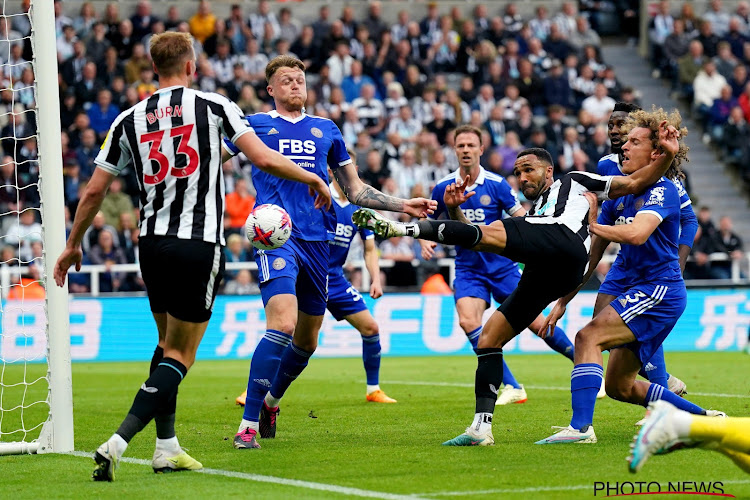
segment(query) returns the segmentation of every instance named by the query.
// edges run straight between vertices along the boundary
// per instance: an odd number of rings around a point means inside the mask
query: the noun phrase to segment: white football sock
[[[258,422],[254,422],[247,420],[243,419],[239,427],[238,432],[239,433],[248,428],[256,431],[256,433],[259,429],[259,425]]]
[[[367,387],[367,395],[369,395],[376,391],[380,390],[379,384],[371,385],[368,384]]]

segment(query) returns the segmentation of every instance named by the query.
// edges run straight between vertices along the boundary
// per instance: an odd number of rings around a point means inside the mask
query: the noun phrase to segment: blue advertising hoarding
[[[73,361],[145,361],[151,358],[157,335],[146,297],[110,298],[72,298],[70,305],[71,352]],[[472,354],[469,345],[458,324],[452,296],[408,294],[388,294],[375,301],[364,297],[379,324],[383,356],[405,356]],[[689,290],[686,311],[665,343],[665,349],[675,351],[718,351],[743,349],[747,341],[747,333],[750,322],[750,289],[723,289],[719,290]],[[265,317],[260,296],[219,296],[216,301],[214,313],[198,353],[198,359],[248,359],[265,331]],[[0,338],[0,356],[8,362],[19,360],[43,360],[46,349],[44,331],[44,303],[31,301],[20,302],[6,301],[2,308],[2,334]],[[356,331],[345,322],[336,322],[328,313],[323,324],[316,356],[325,357],[359,356],[361,352],[361,341]],[[559,324],[571,339],[591,318],[596,293],[582,291],[568,307],[566,315]],[[544,353],[551,352],[544,342],[526,330],[505,347],[507,353]]]

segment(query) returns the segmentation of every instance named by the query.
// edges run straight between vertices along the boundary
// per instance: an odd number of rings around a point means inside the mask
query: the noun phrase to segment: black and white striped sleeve
[[[571,180],[579,184],[589,191],[596,193],[601,201],[609,199],[609,193],[613,176],[604,176],[587,172],[581,172],[577,171],[566,174]]]
[[[133,154],[126,137],[125,126],[132,126],[133,113],[132,109],[119,115],[112,124],[106,137],[94,161],[96,166],[114,175],[119,175],[120,171],[130,162]]]
[[[221,95],[221,101],[223,112],[221,127],[224,135],[230,142],[234,144],[238,138],[246,133],[255,131],[249,125],[241,109],[237,105]]]

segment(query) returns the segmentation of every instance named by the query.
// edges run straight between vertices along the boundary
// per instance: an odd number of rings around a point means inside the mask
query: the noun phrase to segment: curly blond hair
[[[625,134],[629,135],[634,128],[648,128],[651,132],[650,136],[653,149],[659,149],[659,126],[663,121],[679,130],[680,136],[678,140],[679,144],[679,148],[665,176],[673,180],[683,180],[685,176],[680,167],[683,161],[689,162],[688,154],[689,148],[684,142],[684,138],[688,133],[687,128],[682,126],[682,119],[679,111],[675,109],[670,114],[662,108],[658,108],[654,105],[650,111],[642,110],[638,110],[630,112],[622,128]]]

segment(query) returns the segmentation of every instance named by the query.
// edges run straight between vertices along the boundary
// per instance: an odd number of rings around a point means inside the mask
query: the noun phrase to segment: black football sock
[[[176,398],[177,388],[187,372],[186,367],[178,361],[171,358],[164,358],[157,366],[154,371],[138,392],[128,415],[117,432],[128,443],[132,437],[150,422],[156,414],[159,408],[167,409],[171,399]]]
[[[482,231],[478,226],[457,221],[449,220],[425,220],[414,223],[417,227],[418,231],[414,236],[420,239],[424,239],[448,245],[458,245],[467,248],[471,248],[477,245],[482,239]]]
[[[475,376],[475,383],[476,413],[493,413],[503,375],[502,348],[478,348],[476,352],[478,360],[478,365]]]
[[[152,374],[156,368],[163,358],[164,354],[164,351],[162,347],[157,345],[154,351],[150,365],[149,374]]]

